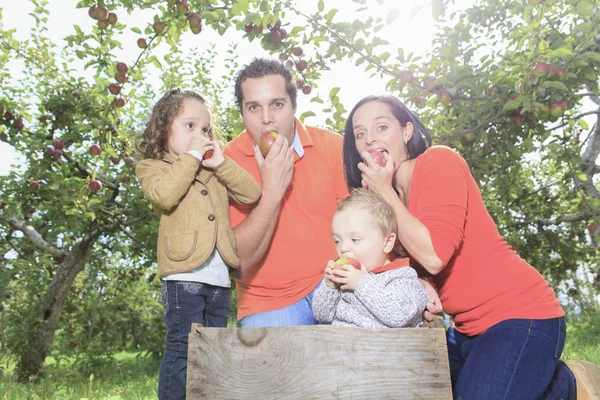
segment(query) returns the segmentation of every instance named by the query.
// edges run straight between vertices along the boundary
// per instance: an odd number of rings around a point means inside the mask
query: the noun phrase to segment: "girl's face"
[[[196,99],[187,98],[183,100],[181,111],[173,120],[169,134],[168,142],[169,152],[176,156],[186,152],[190,143],[193,138],[203,137],[210,141],[208,134],[211,128],[211,115],[209,111],[203,103]]]
[[[409,121],[404,128],[393,114],[388,104],[378,101],[370,101],[360,106],[355,112],[352,119],[353,131],[357,150],[360,154],[365,151],[378,151],[388,153],[392,158],[396,169],[408,158],[407,143],[412,136],[413,126]]]

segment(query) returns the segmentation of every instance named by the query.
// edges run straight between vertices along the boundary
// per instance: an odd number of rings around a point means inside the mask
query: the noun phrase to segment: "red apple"
[[[120,162],[120,158],[118,157],[111,157],[111,160],[113,164],[118,165]]]
[[[407,83],[412,81],[414,77],[413,73],[409,70],[404,70],[400,72],[398,76],[401,81]]]
[[[200,26],[202,22],[202,18],[200,14],[198,13],[190,13],[188,17],[188,20],[191,27],[196,27]]]
[[[276,29],[272,30],[271,30],[269,34],[272,41],[280,41],[281,39],[281,35],[279,30],[274,30]]]
[[[18,119],[15,123],[15,129],[17,129],[19,131],[23,129],[24,128],[24,124],[22,120],[23,119]]]
[[[248,24],[246,24],[244,28],[244,30],[248,33],[252,32],[252,31],[254,27],[252,23]]]
[[[532,71],[533,75],[540,78],[542,77],[546,77],[548,74],[549,69],[548,64],[547,64],[543,62],[538,62],[534,67]]]
[[[91,18],[96,19],[96,11],[97,7],[95,6],[93,6],[88,9],[88,14]]]
[[[146,39],[142,38],[140,38],[137,40],[137,44],[139,48],[144,49],[147,47],[147,43]]]
[[[438,97],[438,99],[440,103],[446,105],[450,103],[452,99],[452,97],[448,91],[444,89],[443,89],[439,92]]]
[[[120,73],[126,73],[128,70],[128,66],[124,63],[122,62],[120,62],[116,64],[116,71]]]
[[[125,100],[121,97],[114,99],[114,105],[116,108],[120,108],[125,106]]]
[[[196,35],[200,33],[201,33],[202,29],[202,25],[198,25],[200,26],[191,26],[190,29],[192,33]]]
[[[288,59],[288,55],[285,53],[280,53],[278,59],[282,62],[286,61]]]
[[[287,30],[283,28],[279,29],[280,34],[281,38],[281,39],[285,39],[288,35]]]
[[[7,293],[3,296],[7,299],[11,299],[12,295],[9,293]]]
[[[54,157],[55,153],[55,149],[51,146],[47,146],[46,150],[46,154],[50,157]]]
[[[117,22],[118,21],[118,17],[116,13],[110,12],[107,19],[110,24],[114,26]]]
[[[259,25],[254,25],[253,28],[254,32],[259,33],[261,33],[263,30],[263,25],[261,24]]]
[[[350,265],[359,270],[361,269],[360,263],[356,260],[352,258],[348,257],[342,257],[334,262],[338,265],[333,269],[340,269],[338,268],[344,265]]]
[[[102,149],[101,148],[98,144],[92,144],[89,148],[89,150],[88,150],[91,155],[97,155],[101,154]]]
[[[126,74],[122,73],[117,73],[115,76],[115,80],[120,83],[122,83],[126,82],[127,78]]]
[[[311,93],[312,89],[313,88],[309,85],[306,85],[302,87],[302,92],[307,95]]]
[[[156,21],[153,25],[153,29],[155,32],[156,33],[162,33],[165,29],[166,27],[164,22],[160,21]]]
[[[36,181],[32,181],[28,183],[29,188],[31,188],[33,190],[37,190],[39,187],[39,183]]]
[[[100,30],[104,30],[108,28],[109,24],[108,20],[98,20],[97,25]]]
[[[294,64],[292,60],[287,60],[285,64],[286,68],[290,69],[291,70],[293,68]]]
[[[308,66],[308,64],[306,60],[302,59],[301,60],[300,59],[296,65],[298,71],[302,71],[305,70]]]
[[[264,158],[265,157],[266,157],[270,150],[273,144],[278,136],[278,133],[274,131],[270,131],[270,132],[265,133],[260,137],[258,146],[260,151]]]
[[[278,30],[280,29],[282,24],[282,20],[279,18],[278,18],[275,23],[273,29]]]
[[[382,151],[374,150],[370,150],[369,153],[372,157],[375,163],[381,167],[385,167],[387,163]],[[367,164],[366,160],[365,159],[365,164]]]
[[[134,163],[134,159],[131,157],[126,157],[125,160],[125,164],[130,165],[132,165]]]
[[[97,7],[96,8],[94,14],[95,19],[102,21],[106,20],[108,17],[108,11],[105,7],[101,6]]]
[[[122,182],[127,182],[131,180],[131,177],[128,175],[124,175],[122,178]]]
[[[213,156],[214,152],[214,150],[208,150],[203,156],[202,160],[205,160],[209,159]]]
[[[551,115],[555,117],[559,117],[563,115],[566,110],[567,106],[567,102],[560,100],[562,101],[555,102],[551,107]]]
[[[297,57],[300,57],[303,53],[303,49],[300,47],[298,46],[292,49],[292,54]]]
[[[426,101],[424,98],[420,97],[419,97],[414,100],[414,103],[417,108],[421,108],[425,107],[426,103]]]
[[[116,95],[120,93],[121,89],[122,88],[118,85],[114,83],[111,83],[108,88],[108,89],[111,94]]]
[[[184,14],[188,13],[189,9],[189,5],[184,1],[180,1],[176,3],[176,7],[179,14]]]
[[[102,188],[102,184],[100,181],[96,180],[91,180],[89,183],[89,187],[91,191],[92,192],[96,192]]]
[[[588,225],[588,230],[592,233],[596,232],[598,228],[598,225],[594,222],[590,222]]]

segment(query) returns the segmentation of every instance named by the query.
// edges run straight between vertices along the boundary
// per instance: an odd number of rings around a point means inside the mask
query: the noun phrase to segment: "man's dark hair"
[[[237,73],[235,83],[235,89],[236,103],[240,112],[242,111],[243,97],[242,88],[242,84],[246,79],[253,78],[259,78],[272,75],[281,75],[284,79],[286,86],[286,91],[291,101],[293,107],[296,108],[297,92],[297,88],[293,80],[293,76],[290,70],[284,66],[281,62],[274,60],[262,58],[256,58],[246,65]]]

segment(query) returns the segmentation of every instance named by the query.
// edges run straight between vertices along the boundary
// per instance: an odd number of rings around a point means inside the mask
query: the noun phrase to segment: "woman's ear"
[[[403,129],[403,139],[405,144],[407,144],[410,139],[411,139],[414,132],[414,126],[412,122],[407,122],[405,127]]]
[[[384,251],[387,255],[388,254],[392,251],[396,242],[396,233],[390,233],[386,235],[385,242]]]

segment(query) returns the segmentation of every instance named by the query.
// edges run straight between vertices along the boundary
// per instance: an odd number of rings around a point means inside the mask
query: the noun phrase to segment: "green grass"
[[[45,364],[46,376],[37,383],[33,384],[20,384],[13,381],[11,376],[15,365],[3,363],[4,370],[0,380],[0,400],[43,399],[87,399],[136,400],[157,398],[157,390],[159,361],[146,358],[138,358],[136,353],[128,353],[124,352],[116,355],[114,361],[110,361],[95,369],[94,374],[84,374],[76,369],[69,363],[63,361],[58,366],[53,359],[49,358]]]
[[[118,400],[157,399],[157,389],[159,360],[138,357],[138,353],[124,352],[116,355],[114,361],[109,361],[95,368],[93,376],[78,370],[71,361],[62,360],[60,364],[50,357],[45,364],[46,375],[38,384],[20,384],[11,380],[15,365],[0,359],[0,400],[43,399],[77,399],[107,399]],[[587,322],[572,322],[568,324],[567,339],[562,359],[579,359],[591,361],[600,366],[600,315],[589,318]]]

